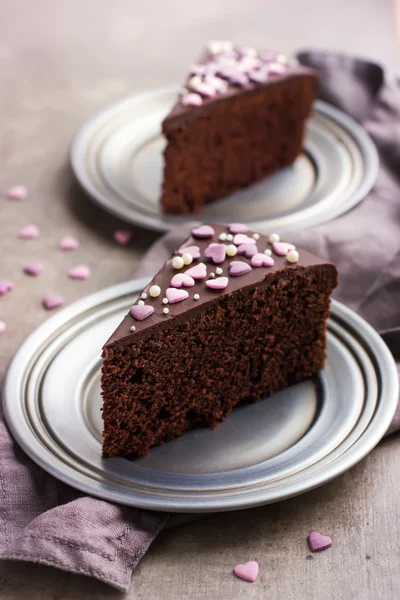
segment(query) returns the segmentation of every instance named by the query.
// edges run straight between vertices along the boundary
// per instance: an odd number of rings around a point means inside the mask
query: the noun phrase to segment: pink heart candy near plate
[[[259,569],[259,564],[255,561],[249,561],[243,564],[239,564],[235,566],[234,571],[235,575],[240,578],[247,581],[252,582],[256,581],[258,575]]]

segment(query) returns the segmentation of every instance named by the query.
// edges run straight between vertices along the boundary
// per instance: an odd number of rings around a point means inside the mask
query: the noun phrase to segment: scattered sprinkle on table
[[[130,231],[124,230],[116,230],[114,233],[114,237],[115,241],[121,245],[126,245],[130,242],[132,238],[132,234]]]
[[[234,574],[238,577],[242,579],[247,581],[252,582],[256,581],[258,575],[259,569],[259,564],[255,561],[248,561],[247,563],[241,564],[236,565],[234,569]]]
[[[36,225],[30,224],[26,226],[22,228],[21,228],[18,234],[18,237],[22,239],[29,240],[37,239],[39,237],[40,233],[39,229]]]
[[[78,240],[73,237],[69,236],[64,236],[60,241],[60,247],[62,250],[69,251],[74,250],[79,248],[80,244]]]
[[[8,280],[1,280],[0,283],[0,296],[3,295],[4,295],[13,289],[14,285],[12,281]]]
[[[6,329],[6,324],[5,322],[0,320],[0,334],[2,334]]]
[[[56,295],[46,295],[43,300],[43,305],[45,309],[50,310],[57,308],[62,305],[64,304],[64,300],[62,296]]]
[[[24,200],[27,196],[27,189],[25,186],[21,185],[16,185],[11,187],[7,190],[6,197],[11,200]]]
[[[308,537],[308,542],[311,552],[317,552],[325,550],[331,547],[333,542],[331,537],[326,535],[322,535],[320,532],[312,531]]]
[[[38,276],[43,270],[43,265],[40,263],[33,263],[35,264],[31,264],[24,267],[24,272],[29,275],[32,276]]]
[[[78,280],[85,280],[89,277],[90,273],[88,266],[84,265],[76,265],[70,269],[68,273],[68,277],[71,279]]]

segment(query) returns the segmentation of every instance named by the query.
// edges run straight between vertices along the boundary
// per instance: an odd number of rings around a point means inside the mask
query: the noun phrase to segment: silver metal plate
[[[201,217],[203,221],[221,223],[235,221],[246,222],[250,228],[283,231],[313,226],[333,219],[347,211],[363,199],[375,182],[378,171],[378,157],[374,144],[364,130],[345,113],[322,101],[316,101],[313,115],[308,121],[304,152],[293,164],[261,182],[205,207]],[[104,110],[84,125],[74,140],[71,151],[71,163],[77,178],[92,198],[108,211],[132,223],[155,230],[166,231],[193,219],[193,215],[175,216],[163,214],[159,205],[162,176],[164,141],[160,133],[160,124],[177,97],[178,90],[174,87],[131,97]]]
[[[260,403],[237,408],[228,419],[215,430],[199,429],[153,450],[148,456],[135,461],[122,458],[101,459],[100,348],[147,281],[137,280],[109,288],[79,301],[50,318],[27,339],[11,363],[6,379],[3,398],[5,415],[13,435],[28,455],[52,475],[87,493],[124,504],[152,509],[193,512],[233,510],[273,502],[307,491],[337,476],[361,460],[379,441],[389,426],[397,405],[398,379],[394,360],[377,333],[357,315],[339,303],[333,302],[328,328],[328,358],[326,366],[315,378],[286,389]]]

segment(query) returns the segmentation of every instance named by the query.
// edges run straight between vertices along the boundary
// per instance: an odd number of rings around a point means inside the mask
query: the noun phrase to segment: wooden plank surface
[[[134,228],[134,241],[129,248],[118,247],[112,240],[112,231],[121,224],[94,206],[79,190],[68,167],[68,147],[77,128],[99,108],[134,91],[178,82],[206,39],[222,37],[261,47],[268,46],[287,52],[299,47],[337,49],[377,58],[395,66],[398,58],[391,2],[380,0],[337,0],[332,4],[313,0],[220,0],[186,1],[85,0],[65,2],[1,0],[0,5],[0,193],[17,182],[29,187],[29,201],[17,205],[0,199],[0,278],[13,278],[17,285],[11,297],[1,299],[0,318],[7,322],[9,331],[0,338],[0,377],[18,345],[47,315],[39,303],[45,293],[62,293],[68,301],[130,277],[139,258],[157,235]],[[367,459],[343,477],[307,495],[272,506],[237,513],[217,515],[163,533],[135,572],[132,590],[125,598],[158,600],[189,599],[354,600],[398,600],[400,596],[400,521],[400,439],[395,437],[382,443]],[[0,565],[0,597],[6,599],[115,599],[121,595],[94,581],[42,567],[12,563]],[[305,540],[310,528],[333,535],[333,549],[311,558]],[[254,558],[260,562],[260,577],[254,585],[243,582],[231,576],[234,564]],[[27,222],[36,222],[44,232],[40,244],[18,242],[14,234]],[[82,248],[74,256],[54,250],[63,234],[73,234],[83,240]],[[93,276],[85,282],[70,282],[65,271],[75,262],[88,262]],[[36,259],[47,263],[39,282],[22,275],[23,265]]]

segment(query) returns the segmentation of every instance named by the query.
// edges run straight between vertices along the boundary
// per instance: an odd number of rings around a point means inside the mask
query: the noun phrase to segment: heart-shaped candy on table
[[[89,269],[86,265],[75,265],[77,266],[71,268],[68,273],[68,277],[71,279],[82,280],[84,280],[88,278],[90,274]]]
[[[211,226],[207,225],[203,225],[199,227],[192,230],[191,232],[194,237],[199,238],[205,239],[213,236],[215,233],[214,229]]]
[[[79,248],[80,244],[78,240],[70,236],[66,236],[60,240],[60,248],[63,250],[74,250]]]
[[[232,234],[247,233],[248,231],[248,226],[244,224],[240,223],[232,223],[228,225],[228,229]]]
[[[189,294],[186,290],[173,288],[168,288],[165,293],[166,298],[167,298],[169,303],[172,304],[182,301],[188,298]]]
[[[250,258],[255,254],[257,253],[257,246],[254,244],[243,244],[237,247],[238,254],[242,254],[249,258]]]
[[[218,278],[208,280],[205,282],[207,286],[208,287],[212,289],[219,290],[225,289],[228,285],[229,281],[227,277],[216,277]]]
[[[225,259],[226,255],[226,250],[227,246],[224,244],[212,243],[204,250],[204,256],[211,259],[214,264],[218,264],[222,263]]]
[[[252,271],[252,267],[247,263],[242,261],[233,261],[230,263],[229,270],[229,274],[232,276],[240,276],[248,273]]]
[[[44,297],[43,302],[43,306],[48,310],[50,310],[56,308],[60,306],[64,303],[64,298],[58,295],[48,295]]]
[[[28,225],[20,229],[18,236],[22,239],[30,240],[38,238],[40,234],[39,229],[36,225]]]
[[[261,253],[256,253],[251,259],[251,265],[254,267],[262,267],[260,266],[270,267],[274,265],[274,260],[271,256]]]
[[[173,276],[170,284],[171,286],[176,288],[187,287],[191,287],[195,285],[195,282],[193,278],[185,273],[179,273]]]
[[[331,547],[333,542],[330,536],[323,535],[318,532],[314,531],[309,534],[308,539],[308,543],[311,551],[316,552],[325,550]]]
[[[145,305],[133,305],[130,310],[130,312],[131,316],[135,318],[136,320],[141,321],[149,317],[154,312],[154,308],[153,306],[144,304]]]
[[[234,236],[233,243],[237,246],[244,244],[252,244],[250,245],[256,244],[256,240],[255,239],[244,234],[239,233]]]
[[[191,277],[196,280],[200,279],[204,279],[207,275],[207,269],[205,264],[203,263],[199,263],[186,271],[185,274]]]
[[[276,254],[280,256],[286,256],[289,251],[291,250],[295,250],[295,246],[292,244],[284,242],[277,242],[273,243],[273,249]]]
[[[254,582],[257,578],[259,570],[258,562],[254,561],[248,561],[247,563],[235,565],[234,572],[236,576],[247,581]]]
[[[178,252],[181,256],[182,254],[187,253],[191,254],[192,258],[196,259],[200,258],[201,255],[199,247],[195,246],[189,246],[185,247],[179,248]]]

